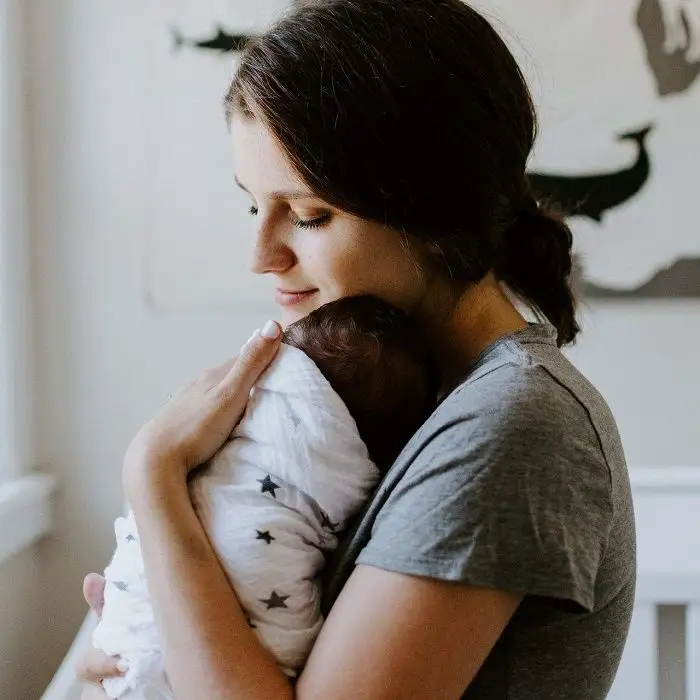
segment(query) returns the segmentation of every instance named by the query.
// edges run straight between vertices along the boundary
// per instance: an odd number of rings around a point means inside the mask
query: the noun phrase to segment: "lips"
[[[280,306],[291,306],[302,303],[309,300],[313,295],[317,293],[318,289],[300,290],[287,290],[278,288],[275,293],[276,301]]]

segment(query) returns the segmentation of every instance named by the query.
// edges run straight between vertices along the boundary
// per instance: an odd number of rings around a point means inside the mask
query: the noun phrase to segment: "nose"
[[[251,271],[256,274],[276,273],[285,272],[293,266],[296,258],[287,241],[287,236],[279,228],[262,220],[254,235],[254,239],[248,266]]]

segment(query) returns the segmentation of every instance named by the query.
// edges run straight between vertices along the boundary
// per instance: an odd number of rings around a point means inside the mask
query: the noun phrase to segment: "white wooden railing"
[[[700,529],[700,466],[695,467],[637,468],[632,471],[632,476],[638,543],[638,582],[634,616],[624,656],[609,700],[700,700],[700,562],[698,536]],[[676,625],[662,636],[660,626],[666,606],[681,606],[683,615]],[[663,644],[671,645],[676,652],[670,661]]]

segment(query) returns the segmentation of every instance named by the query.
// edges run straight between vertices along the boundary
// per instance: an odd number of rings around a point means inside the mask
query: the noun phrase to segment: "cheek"
[[[407,311],[413,310],[425,296],[428,286],[428,279],[419,262],[407,249],[399,246],[387,246],[386,250],[380,252],[370,265],[374,281],[385,300]]]
[[[352,283],[363,278],[366,266],[363,260],[361,247],[343,239],[330,237],[317,241],[317,244],[307,257],[307,270],[314,275],[317,282],[326,292],[340,296],[352,291]]]
[[[424,285],[415,260],[393,233],[373,229],[359,231],[354,229],[329,231],[324,234],[305,238],[303,250],[297,250],[299,260],[303,267],[306,278],[321,290],[324,302],[344,296],[365,293],[374,294],[400,306],[412,305],[416,297],[423,292]]]
[[[389,241],[379,239],[373,246],[348,250],[344,256],[336,260],[335,277],[345,293],[371,293],[402,308],[411,308],[423,293],[425,285],[415,261],[408,252],[393,240]]]

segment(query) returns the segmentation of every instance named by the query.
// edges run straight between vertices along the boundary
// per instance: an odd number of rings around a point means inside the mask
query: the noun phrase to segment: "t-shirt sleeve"
[[[612,525],[610,474],[589,415],[573,396],[540,367],[532,368],[529,380],[505,387],[501,395],[489,397],[479,409],[454,411],[453,406],[464,404],[450,398],[441,408],[419,450],[377,516],[369,541],[356,562],[408,574],[570,601],[589,611],[594,607],[594,583]]]

